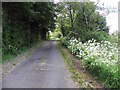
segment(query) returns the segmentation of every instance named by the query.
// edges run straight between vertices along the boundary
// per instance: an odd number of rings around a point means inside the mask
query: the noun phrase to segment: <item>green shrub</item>
[[[114,43],[114,44],[108,41],[95,42],[98,41],[92,38],[92,40],[88,40],[87,42],[83,43],[79,40],[77,40],[77,39],[73,37],[74,38],[67,39],[69,38],[65,38],[61,39],[64,46],[67,47],[70,52],[74,55],[81,60],[82,65],[86,67],[93,75],[97,77],[98,80],[102,81],[105,86],[105,87],[112,88],[116,88],[120,87],[120,80],[119,75],[120,77],[119,68],[120,70],[118,63],[118,54],[117,56],[118,50],[117,43]]]
[[[109,36],[106,32],[102,31],[86,31],[83,33],[81,33],[80,37],[82,42],[85,42],[92,39],[93,37],[97,42],[104,41],[108,41],[109,40]]]

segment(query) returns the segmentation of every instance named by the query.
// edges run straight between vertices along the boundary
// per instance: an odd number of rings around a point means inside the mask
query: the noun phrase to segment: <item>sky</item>
[[[107,27],[108,25],[110,29],[109,32],[110,34],[114,33],[117,29],[118,32],[118,11],[117,13],[118,9],[118,3],[120,0],[99,0],[101,1],[97,0],[89,0],[95,2],[99,1],[99,2],[98,6],[103,6],[104,5],[104,7],[115,8],[116,8],[116,12],[112,12],[107,15],[106,15]],[[105,11],[103,12],[104,11],[99,12],[102,14],[106,14]],[[57,2],[61,0],[53,0]],[[75,1],[73,0],[68,0],[71,1]],[[103,3],[104,3],[105,4],[103,4]]]
[[[100,6],[98,5],[102,6],[104,2],[104,6],[107,7],[116,8],[116,12],[112,12],[107,15],[106,16],[107,26],[111,27],[110,28],[109,33],[111,34],[115,32],[117,30],[118,32],[118,3],[120,0],[100,0],[99,4],[97,5]],[[90,0],[93,1],[98,1],[96,0]],[[101,12],[104,13],[106,12]]]

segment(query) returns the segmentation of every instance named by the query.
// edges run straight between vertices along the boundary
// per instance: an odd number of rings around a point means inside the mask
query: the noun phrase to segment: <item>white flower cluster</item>
[[[109,87],[119,87],[120,85],[119,71],[120,67],[119,69],[118,58],[118,47],[117,43],[113,43],[115,44],[108,42],[110,41],[104,41],[98,42],[94,39],[90,40],[85,43],[83,43],[79,40],[81,39],[77,39],[73,37],[74,38],[64,40],[63,42],[64,44],[72,53],[73,54],[78,58],[80,58],[82,65],[87,68],[95,74],[99,79],[100,80],[106,85]],[[112,79],[112,83],[111,81]]]
[[[113,44],[108,41],[95,42],[97,41],[94,39],[90,40],[85,43],[80,42],[80,41],[73,37],[74,38],[72,38],[68,41],[67,42],[67,47],[74,55],[82,60],[83,60],[84,64],[89,61],[91,62],[90,64],[91,68],[93,66],[99,65],[100,67],[104,67],[110,70],[110,72],[116,73],[118,71],[118,67],[116,67],[116,66],[118,62],[118,49],[117,44]]]

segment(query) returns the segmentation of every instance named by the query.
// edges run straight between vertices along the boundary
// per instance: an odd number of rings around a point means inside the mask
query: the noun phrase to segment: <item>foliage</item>
[[[54,4],[50,2],[43,2],[45,3],[39,2],[4,2],[2,3],[3,7],[3,18],[2,16],[3,24],[3,33],[2,37],[3,43],[2,42],[3,53],[3,62],[5,58],[4,57],[11,56],[15,56],[22,52],[25,48],[29,48],[34,44],[38,42],[42,39],[46,39],[46,34],[49,28],[50,30],[54,29],[54,21],[55,23],[54,16],[55,18]],[[49,18],[48,16],[49,13]]]
[[[58,40],[63,36],[61,32],[57,29],[52,32],[50,30],[49,35],[50,33],[49,37],[50,35],[50,39]]]
[[[84,42],[90,37],[91,38],[94,36],[90,36],[93,35],[95,36],[93,37],[96,38],[96,40],[101,41],[102,39],[104,40],[108,37],[107,34],[109,32],[109,28],[110,27],[106,26],[106,21],[105,17],[101,16],[97,11],[96,9],[96,5],[92,2],[78,2],[80,3],[72,2],[59,2],[61,3],[57,3],[56,8],[56,12],[58,17],[57,18],[58,25],[61,30],[61,31],[63,35],[64,36],[71,37],[82,38],[80,39]],[[102,32],[96,32],[98,31],[104,31]],[[99,36],[101,37],[97,37],[97,35],[101,35]],[[89,34],[89,37],[87,37],[88,36]],[[97,34],[95,35],[93,34]]]
[[[97,39],[97,42],[110,40],[109,39],[110,36],[106,33],[102,31],[92,31],[94,32],[87,31],[89,32],[84,32],[84,36],[82,35],[80,35],[81,41],[84,42],[85,42],[92,39],[93,37],[96,41]]]
[[[88,42],[83,43],[79,40],[76,39],[76,38],[72,38],[68,40],[64,39],[63,39],[62,43],[64,43],[68,49],[73,54],[78,58],[80,59],[83,65],[87,69],[91,72],[92,72],[93,75],[97,76],[97,79],[102,81],[105,86],[111,88],[116,88],[120,87],[120,79],[119,74],[120,76],[119,70],[120,68],[118,64],[118,57],[117,52],[118,54],[118,48],[117,43],[115,43],[113,44],[108,41],[95,42],[97,41],[94,39],[86,41]]]

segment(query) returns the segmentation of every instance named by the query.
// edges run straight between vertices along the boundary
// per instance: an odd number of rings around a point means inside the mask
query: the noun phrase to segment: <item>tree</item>
[[[62,32],[64,36],[68,36],[73,37],[71,36],[79,37],[80,37],[80,38],[85,36],[87,31],[91,32],[98,31],[104,31],[108,33],[109,31],[109,27],[106,26],[106,19],[102,16],[96,11],[96,5],[98,5],[93,2],[78,2],[80,3],[76,2],[60,2],[59,4],[58,2],[57,8],[59,12],[58,15],[58,21],[60,25]],[[66,28],[70,30],[66,30],[65,26],[66,27],[68,27]]]
[[[54,16],[55,18],[54,4],[50,2],[43,2],[45,3],[39,2],[4,2],[2,3],[3,7],[3,18],[2,16],[3,22],[3,44],[2,42],[3,50],[3,56],[7,54],[17,55],[19,53],[25,48],[32,46],[32,44],[36,43],[40,40],[40,36],[42,39],[46,39],[46,34],[48,30],[48,29],[53,30],[55,26],[55,21]]]
[[[37,13],[37,18],[35,19],[35,23],[36,22],[38,27],[39,27],[40,30],[41,28],[41,37],[42,39],[46,39],[46,34],[49,28],[51,30],[55,28],[55,23],[54,25],[55,21],[54,16],[55,18],[54,4],[49,2],[42,2],[44,3],[37,2],[36,4],[35,2],[34,9]]]

